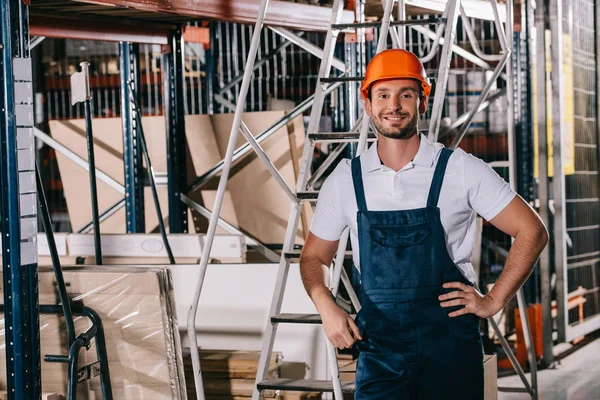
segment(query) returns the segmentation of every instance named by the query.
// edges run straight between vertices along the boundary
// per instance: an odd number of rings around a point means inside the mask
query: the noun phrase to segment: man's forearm
[[[547,243],[547,232],[543,226],[539,225],[532,229],[521,233],[516,236],[508,255],[503,271],[488,295],[494,302],[500,311],[511,299],[528,278],[540,254]]]
[[[323,270],[323,264],[317,257],[311,256],[302,256],[300,263],[300,267],[301,277],[306,291],[318,310],[328,302],[332,302],[333,300],[330,290],[325,284],[325,280]]]

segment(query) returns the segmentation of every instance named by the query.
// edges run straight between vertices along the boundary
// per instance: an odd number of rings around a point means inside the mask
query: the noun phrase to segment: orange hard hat
[[[365,77],[361,86],[361,92],[363,99],[367,99],[369,89],[373,83],[382,80],[409,78],[416,79],[421,83],[425,96],[429,96],[431,89],[431,84],[427,76],[422,63],[414,53],[401,49],[389,49],[381,52],[375,55],[367,66]]]

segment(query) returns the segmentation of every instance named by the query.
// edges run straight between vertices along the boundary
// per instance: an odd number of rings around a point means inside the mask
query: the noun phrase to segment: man
[[[537,215],[487,164],[459,149],[451,151],[437,143],[433,144],[417,131],[419,115],[425,113],[431,88],[422,64],[415,55],[404,50],[387,50],[375,56],[368,66],[361,90],[366,110],[378,132],[378,141],[357,159],[342,161],[323,185],[312,224],[300,260],[303,283],[321,316],[327,337],[336,348],[348,348],[355,345],[359,351],[355,399],[483,399],[483,359],[479,330],[479,319],[493,316],[502,309],[526,280],[547,241],[547,232]],[[515,239],[502,273],[491,291],[485,297],[473,287],[475,276],[470,260],[473,248],[476,218],[478,214]],[[345,226],[350,226],[354,263],[361,272],[362,307],[355,321],[336,304],[324,282],[322,265],[330,265],[337,248],[340,235]]]

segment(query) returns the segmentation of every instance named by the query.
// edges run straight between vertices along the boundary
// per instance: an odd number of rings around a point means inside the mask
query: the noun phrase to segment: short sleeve
[[[329,176],[321,187],[315,211],[311,225],[310,230],[316,236],[324,240],[333,241],[339,240],[342,232],[347,225],[344,219],[341,205],[339,199],[339,195],[335,181],[336,177],[335,172]]]
[[[464,163],[464,178],[467,200],[471,208],[485,219],[489,221],[499,213],[512,201],[516,194],[511,188],[509,184],[500,176],[486,163],[480,159],[469,154],[465,154]]]

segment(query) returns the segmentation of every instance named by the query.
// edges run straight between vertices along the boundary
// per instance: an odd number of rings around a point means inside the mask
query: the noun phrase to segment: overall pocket
[[[374,241],[380,245],[386,247],[407,247],[420,244],[431,235],[431,228],[429,223],[420,223],[422,224],[410,225],[375,225],[371,226],[370,233]]]

